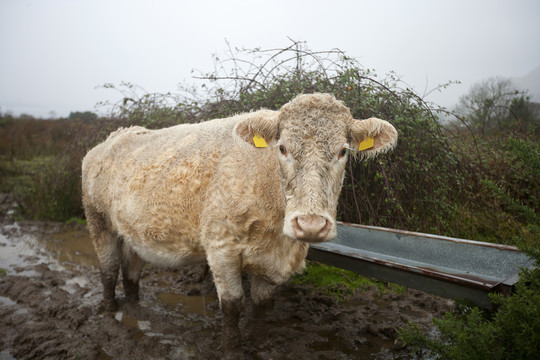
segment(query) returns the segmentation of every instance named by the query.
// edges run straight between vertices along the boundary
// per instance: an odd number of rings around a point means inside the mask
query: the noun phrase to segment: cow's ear
[[[352,141],[351,148],[360,152],[361,156],[370,158],[387,151],[393,148],[397,142],[398,134],[393,125],[386,121],[376,118],[371,118],[363,120],[353,120],[350,130],[350,136]]]
[[[270,142],[272,142],[277,136],[279,125],[279,112],[268,110],[262,110],[253,113],[247,114],[245,119],[237,124],[234,129],[235,134],[244,141],[256,147],[268,147]]]

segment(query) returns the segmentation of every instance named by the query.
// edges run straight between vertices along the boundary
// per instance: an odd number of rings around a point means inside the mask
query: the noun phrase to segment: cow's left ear
[[[360,152],[363,157],[373,157],[379,154],[387,151],[393,148],[397,142],[398,134],[394,126],[387,121],[376,118],[370,118],[363,120],[354,120],[350,128],[351,148]]]
[[[244,141],[256,147],[267,147],[272,140],[276,138],[279,126],[279,112],[268,110],[262,110],[245,115],[248,116],[234,127],[234,133]]]

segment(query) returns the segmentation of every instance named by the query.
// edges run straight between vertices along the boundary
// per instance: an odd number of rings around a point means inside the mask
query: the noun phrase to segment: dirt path
[[[220,359],[219,345],[221,316],[213,284],[209,276],[199,283],[203,267],[193,267],[173,271],[146,267],[141,282],[141,302],[137,305],[121,303],[117,313],[101,313],[97,311],[102,292],[95,257],[86,231],[57,224],[29,222],[14,223],[5,206],[0,214],[0,267],[8,271],[0,279],[0,359]],[[395,345],[396,329],[411,320],[430,326],[433,315],[438,316],[450,308],[452,302],[409,289],[402,295],[390,293],[380,295],[376,289],[360,290],[351,300],[340,304],[313,288],[288,283],[279,288],[270,307],[261,318],[252,319],[249,300],[240,323],[245,353],[252,359],[404,359],[409,357],[406,351]],[[121,283],[116,295],[121,298]]]

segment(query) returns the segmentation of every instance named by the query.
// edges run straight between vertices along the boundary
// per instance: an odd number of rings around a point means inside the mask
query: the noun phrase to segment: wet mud
[[[0,219],[0,267],[8,272],[0,277],[0,359],[220,359],[221,314],[211,276],[207,276],[201,281],[204,268],[200,266],[172,270],[145,266],[141,280],[141,298],[138,304],[124,302],[121,280],[115,293],[120,300],[118,312],[100,312],[101,288],[95,254],[85,228],[50,223],[16,222],[4,211]],[[310,286],[287,283],[277,289],[272,301],[262,313],[252,314],[250,300],[245,301],[240,324],[243,349],[247,359],[409,359],[409,354],[396,340],[396,329],[411,320],[429,327],[434,316],[439,316],[451,308],[453,302],[413,290],[400,294],[390,293],[380,294],[376,288],[359,291],[348,301],[339,303]]]

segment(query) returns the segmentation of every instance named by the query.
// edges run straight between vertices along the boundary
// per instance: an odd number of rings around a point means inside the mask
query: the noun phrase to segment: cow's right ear
[[[236,125],[234,129],[235,134],[239,136],[244,141],[256,147],[267,147],[270,142],[276,138],[278,132],[279,118],[279,112],[268,110],[262,110],[247,115],[247,117]]]

